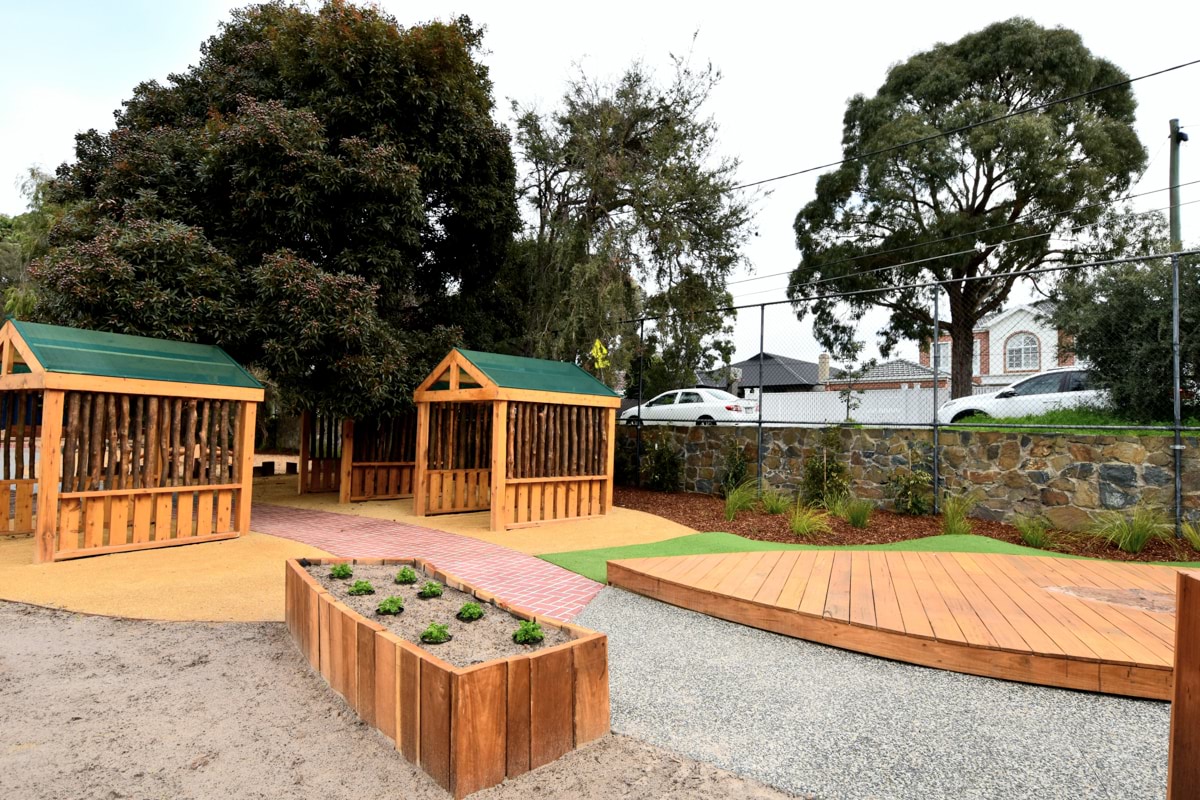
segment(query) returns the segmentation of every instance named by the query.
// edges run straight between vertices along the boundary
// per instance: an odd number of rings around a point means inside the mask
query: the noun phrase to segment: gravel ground
[[[576,620],[578,624],[608,633],[614,732],[642,739],[790,791],[841,800],[909,799],[934,800],[1101,798],[1151,800],[1165,796],[1169,704],[1040,687],[975,677],[883,660],[737,625],[607,587]]]
[[[281,623],[165,623],[87,616],[0,601],[0,796],[6,800],[54,800],[288,798],[446,800],[450,796],[402,758],[384,736],[364,725],[302,660]],[[610,735],[549,765],[470,797],[474,800],[656,798],[703,800],[716,797],[783,800],[783,792],[626,736]]]

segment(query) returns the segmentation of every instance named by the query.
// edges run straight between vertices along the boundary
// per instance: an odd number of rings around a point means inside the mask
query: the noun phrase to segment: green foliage
[[[528,620],[521,620],[517,629],[512,635],[513,641],[519,644],[535,644],[544,640],[544,633],[540,625],[534,621]]]
[[[1183,538],[1193,551],[1200,552],[1200,522],[1184,521],[1181,527],[1181,533]]]
[[[420,641],[427,644],[438,644],[448,642],[452,637],[449,631],[448,625],[437,623],[430,623],[424,631],[420,635]]]
[[[955,428],[976,431],[993,430],[1011,432],[1012,428],[1002,428],[989,427],[988,422],[1002,423],[1006,425],[1024,425],[1053,426],[1053,432],[1070,434],[1097,435],[1105,432],[1088,426],[1123,426],[1141,424],[1154,424],[1168,427],[1173,424],[1170,416],[1140,421],[1108,409],[1085,406],[1067,409],[1055,409],[1041,414],[1016,417],[976,417],[971,420],[953,424]],[[1163,436],[1168,432],[1161,430],[1139,431],[1119,431],[1123,436]],[[1190,427],[1200,426],[1200,416],[1184,417],[1183,424]],[[1035,429],[1031,427],[1029,431],[1042,435],[1051,432],[1041,428]]]
[[[771,486],[768,486],[762,489],[759,499],[763,509],[767,514],[774,515],[786,513],[793,503],[793,498],[786,493]]]
[[[748,479],[726,492],[724,512],[726,521],[732,521],[738,513],[752,509],[756,503],[758,485],[755,479]]]
[[[457,619],[464,622],[471,622],[479,619],[484,616],[484,612],[480,604],[473,602],[466,602],[459,610],[456,615]]]
[[[892,66],[875,96],[857,95],[849,100],[843,122],[843,163],[817,180],[816,197],[797,214],[794,227],[802,263],[791,275],[789,293],[801,317],[812,312],[816,339],[831,352],[841,351],[870,309],[882,306],[891,314],[878,344],[885,358],[900,341],[929,341],[935,337],[927,292],[912,285],[964,276],[978,279],[946,285],[950,319],[941,318],[939,332],[952,338],[952,396],[970,395],[973,328],[984,315],[1002,307],[1015,281],[1006,274],[1028,272],[1065,257],[1088,257],[1097,249],[1077,227],[1098,221],[1105,203],[1124,194],[1146,164],[1146,153],[1134,131],[1136,101],[1129,85],[1089,94],[1089,90],[1128,79],[1113,63],[1091,54],[1075,32],[1015,17],[914,55]],[[967,126],[1074,94],[1077,100],[964,130]],[[986,236],[977,232],[1002,226]],[[821,280],[820,293],[810,287]]]
[[[519,349],[531,355],[572,361],[586,354],[597,337],[607,342],[635,339],[612,350],[613,372],[641,369],[647,397],[691,382],[697,373],[732,355],[731,333],[724,314],[710,310],[731,304],[724,281],[744,260],[740,250],[752,230],[749,203],[732,191],[739,163],[716,153],[717,122],[703,111],[719,76],[711,67],[698,70],[678,58],[672,80],[658,82],[647,68],[636,63],[610,84],[582,74],[571,81],[559,109],[547,115],[516,105],[516,146],[528,168],[519,186],[536,222],[516,246],[518,257],[513,266],[517,280],[511,281],[525,330]],[[656,325],[639,352],[635,337],[626,337],[621,320],[637,316],[641,310],[669,315]],[[659,293],[644,299],[640,286],[659,287]],[[639,376],[635,372],[625,384],[637,387]]]
[[[1030,547],[1045,549],[1051,544],[1052,540],[1048,521],[1044,517],[1038,516],[1022,516],[1014,517],[1012,523],[1017,529],[1024,544]]]
[[[442,596],[444,589],[443,585],[435,581],[428,581],[422,585],[417,594],[420,599],[429,599]]]
[[[614,480],[617,485],[626,486],[633,486],[637,484],[638,478],[638,465],[636,443],[631,437],[618,437],[614,452]]]
[[[832,533],[832,528],[829,522],[829,514],[815,507],[798,504],[793,511],[789,520],[789,526],[793,534],[801,538],[812,538],[822,534]]]
[[[396,615],[402,613],[404,609],[404,601],[402,597],[398,596],[389,596],[381,601],[377,608],[377,614],[382,615]]]
[[[514,165],[507,129],[493,120],[492,86],[481,61],[482,33],[467,17],[405,27],[377,7],[329,1],[315,10],[279,1],[238,9],[203,46],[199,60],[180,75],[140,84],[122,105],[112,134],[92,130],[77,136],[74,160],[60,168],[49,199],[71,207],[51,232],[50,251],[33,272],[41,291],[40,317],[64,324],[222,345],[239,362],[264,367],[289,403],[357,417],[406,405],[412,387],[458,338],[486,348],[508,317],[492,313],[500,287],[496,283],[518,223]]]
[[[372,584],[366,580],[356,580],[348,590],[348,594],[352,596],[357,596],[374,594],[375,590]]]
[[[870,518],[875,508],[874,504],[870,501],[865,499],[846,499],[838,505],[837,510],[831,509],[831,513],[843,519],[855,529],[864,529],[868,526]]]
[[[398,572],[395,577],[395,583],[405,585],[417,583],[418,577],[414,569],[408,566],[403,566]]]
[[[1121,418],[1140,424],[1168,423],[1173,419],[1172,327],[1172,270],[1168,259],[1114,265],[1086,274],[1069,273],[1058,285],[1058,300],[1052,315],[1053,323],[1073,338],[1072,351],[1089,365],[1089,379],[1095,388],[1106,390],[1111,408],[1118,411]],[[1180,283],[1181,375],[1184,386],[1196,386],[1200,380],[1200,264],[1195,257],[1180,258]],[[1184,417],[1200,415],[1200,403],[1194,394],[1184,393]],[[1162,253],[1168,249],[1168,243],[1160,239],[1152,249]]]
[[[1102,538],[1123,551],[1136,554],[1141,552],[1150,541],[1159,538],[1168,539],[1172,534],[1172,524],[1161,510],[1140,503],[1129,516],[1119,510],[1102,511],[1089,530],[1093,535]]]
[[[663,430],[643,433],[643,464],[642,473],[643,485],[655,491],[676,492],[681,490],[683,475],[683,456],[681,451],[677,448],[669,431]]]
[[[737,436],[731,436],[726,443],[722,451],[722,464],[721,483],[722,493],[726,494],[732,489],[744,483],[748,476],[748,464],[744,449],[739,442]]]
[[[329,574],[331,578],[340,580],[350,578],[353,574],[352,567],[346,563],[340,563],[332,566]]]
[[[919,447],[910,447],[907,458],[909,466],[894,469],[885,480],[885,493],[892,499],[895,510],[900,513],[914,515],[928,514],[932,508],[932,473],[929,461],[929,452]]]
[[[941,506],[942,524],[942,533],[946,535],[969,535],[972,531],[969,515],[979,503],[979,497],[973,492],[952,493],[946,490],[943,495]]]
[[[841,432],[836,428],[826,428],[821,430],[814,448],[804,463],[801,484],[801,493],[805,501],[810,504],[828,507],[829,504],[848,494],[850,482],[848,466],[840,459],[842,451]]]

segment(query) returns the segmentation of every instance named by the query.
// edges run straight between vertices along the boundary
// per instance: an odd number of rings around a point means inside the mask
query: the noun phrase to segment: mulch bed
[[[652,513],[702,532],[716,531],[729,533],[760,541],[809,544],[823,546],[880,544],[912,540],[941,534],[941,518],[933,516],[911,516],[880,509],[874,512],[867,528],[857,530],[841,519],[830,516],[831,534],[800,539],[790,531],[787,514],[770,515],[758,510],[740,512],[732,522],[724,517],[724,499],[714,496],[692,493],[669,493],[617,486],[614,492],[614,505]],[[1200,560],[1200,556],[1184,546],[1167,540],[1153,540],[1138,554],[1127,553],[1101,539],[1083,533],[1055,532],[1051,551],[1110,560],[1151,562]],[[1017,528],[998,521],[971,519],[972,533],[1024,546]]]

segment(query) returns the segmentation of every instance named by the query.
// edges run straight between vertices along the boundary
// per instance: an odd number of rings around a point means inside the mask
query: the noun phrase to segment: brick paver
[[[562,620],[571,620],[604,588],[598,583],[537,558],[508,548],[468,537],[408,524],[329,512],[255,503],[252,509],[251,529],[257,532],[299,541],[342,557],[422,558],[476,586],[512,604]]]

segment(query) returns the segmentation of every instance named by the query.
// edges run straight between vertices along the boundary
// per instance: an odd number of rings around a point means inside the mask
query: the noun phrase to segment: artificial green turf
[[[647,544],[548,554],[538,556],[549,562],[602,583],[607,581],[606,565],[609,560],[734,552],[799,549],[889,550],[902,551],[990,553],[1080,558],[1076,556],[1017,545],[988,537],[975,535],[939,535],[893,543],[870,545],[855,545],[826,548],[809,545],[757,541],[727,533],[711,532],[689,535]],[[1200,562],[1162,562],[1174,566],[1200,567]]]

